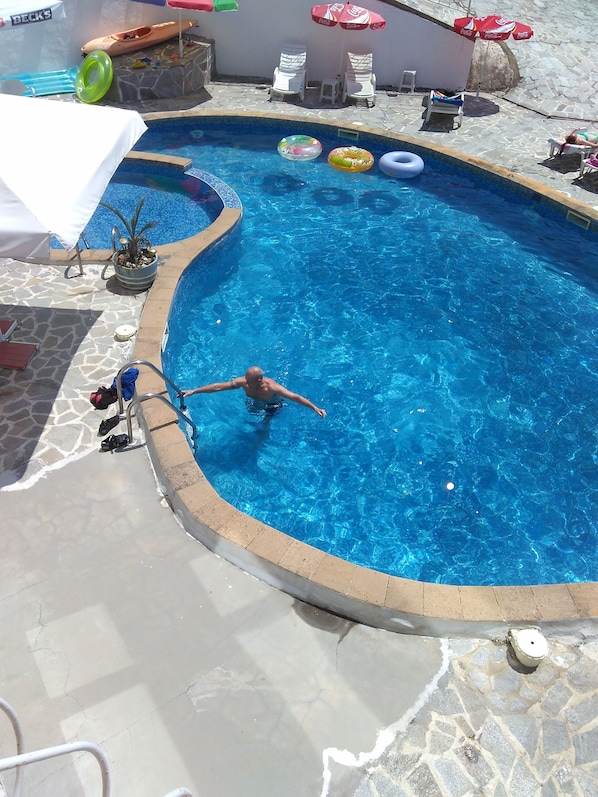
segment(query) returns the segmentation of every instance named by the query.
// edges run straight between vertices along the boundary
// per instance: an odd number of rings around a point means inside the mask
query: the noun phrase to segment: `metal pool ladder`
[[[129,362],[121,367],[116,377],[117,396],[119,409],[119,417],[125,415],[127,423],[127,433],[129,444],[133,441],[132,420],[139,404],[150,399],[158,399],[170,407],[185,424],[185,432],[190,439],[193,451],[195,454],[198,435],[198,431],[196,425],[186,412],[186,407],[182,390],[152,363],[145,360],[135,360]],[[122,374],[129,368],[138,365],[144,365],[149,367],[164,380],[164,382],[176,392],[179,403],[179,408],[167,397],[161,394],[151,392],[135,396],[127,407],[125,414],[121,380]],[[191,427],[191,433],[187,430]]]

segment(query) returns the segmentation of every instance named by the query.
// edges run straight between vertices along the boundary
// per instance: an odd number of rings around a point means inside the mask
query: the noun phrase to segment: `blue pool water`
[[[129,163],[118,168],[101,200],[120,210],[126,219],[130,219],[140,199],[146,197],[139,223],[156,220],[159,224],[147,234],[154,246],[172,243],[194,235],[209,226],[218,216],[222,209],[222,202],[215,191],[200,181],[184,175],[180,177],[156,168]],[[111,249],[111,229],[115,224],[124,235],[124,227],[117,217],[106,208],[98,206],[83,232],[90,249]],[[58,241],[53,240],[52,248],[60,248]]]
[[[152,129],[141,139],[144,148],[186,155],[230,184],[240,196],[245,210],[242,226],[186,272],[175,297],[164,363],[168,375],[183,388],[232,378],[257,363],[267,374],[328,410],[327,419],[293,403],[270,421],[247,411],[242,390],[193,396],[188,405],[200,432],[197,462],[220,494],[241,510],[316,547],[375,569],[413,579],[456,584],[518,584],[597,580],[598,448],[596,413],[598,313],[596,235],[576,228],[555,211],[450,164],[424,155],[427,167],[417,180],[395,181],[376,170],[351,176],[334,170],[324,160],[292,164],[275,153],[281,136],[312,131],[307,127],[202,123],[201,137],[182,124]],[[373,141],[365,145],[377,156],[397,146]],[[331,130],[330,138],[320,135],[325,153],[342,143]]]

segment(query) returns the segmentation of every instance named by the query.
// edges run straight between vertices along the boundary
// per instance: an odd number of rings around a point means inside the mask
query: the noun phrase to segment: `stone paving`
[[[98,426],[107,413],[94,410],[89,401],[89,394],[101,384],[109,386],[122,364],[131,358],[134,339],[123,343],[115,340],[114,331],[122,324],[137,325],[145,294],[133,294],[120,288],[112,275],[105,281],[100,278],[105,264],[93,264],[85,266],[85,276],[79,277],[76,265],[67,270],[70,278],[65,279],[65,266],[21,265],[3,258],[0,262],[1,317],[16,320],[20,325],[10,339],[15,342],[37,342],[40,348],[25,371],[0,369],[0,435],[3,441],[0,459],[0,486],[26,487],[50,469],[88,453],[99,446]],[[23,396],[27,396],[30,407],[24,407]]]
[[[506,43],[515,56],[521,77],[519,85],[504,94],[510,101],[545,115],[590,121],[598,121],[598,70],[595,58],[595,33],[598,23],[598,4],[592,0],[583,0],[574,4],[561,0],[500,0],[472,0],[470,14],[477,16],[496,14],[528,24],[535,31],[532,39],[520,43],[509,39]],[[468,7],[467,0],[453,3],[431,0],[410,0],[405,4],[451,25],[456,17],[466,16]],[[478,40],[475,46],[483,51],[489,44]]]
[[[550,654],[536,670],[529,671],[517,662],[503,644],[462,640],[450,642],[449,666],[431,697],[409,726],[374,764],[359,768],[340,790],[331,789],[331,797],[351,794],[355,797],[457,797],[479,795],[495,797],[594,797],[598,792],[598,639],[581,643],[573,639],[551,640]]]
[[[426,701],[414,704],[413,711],[381,731],[371,753],[326,749],[322,797],[467,797],[481,794],[490,797],[595,797],[598,793],[598,639],[551,638],[549,657],[532,673],[514,662],[503,640],[446,640],[446,661]],[[598,181],[592,177],[576,180],[576,164],[568,159],[547,163],[547,137],[561,135],[579,119],[597,119],[598,76],[593,72],[591,38],[598,19],[598,4],[590,2],[565,7],[563,0],[516,2],[505,0],[500,9],[535,26],[535,39],[516,48],[523,82],[505,98],[482,94],[479,102],[469,96],[462,128],[450,132],[446,125],[421,130],[422,97],[382,92],[374,109],[317,105],[313,88],[300,106],[287,102],[268,103],[264,85],[213,84],[206,93],[177,104],[179,108],[197,104],[203,109],[236,108],[315,116],[417,135],[483,158],[530,177],[597,209]],[[12,340],[39,341],[42,346],[25,372],[0,371],[0,430],[3,442],[0,463],[2,490],[29,487],[28,500],[35,501],[35,482],[43,474],[98,448],[97,427],[103,416],[92,409],[87,396],[98,384],[109,382],[120,366],[130,358],[133,343],[116,343],[113,333],[119,324],[137,324],[144,296],[128,294],[102,278],[103,263],[87,265],[85,276],[65,280],[64,267],[23,265],[0,259],[0,296],[3,316],[22,321]],[[496,10],[483,0],[473,6],[479,14]],[[284,791],[292,797],[314,792],[298,792],[290,783]],[[65,481],[73,480],[73,464],[63,470]],[[165,110],[163,104],[155,103],[140,110]],[[46,795],[43,784],[29,794]],[[417,5],[428,11],[432,3],[419,0]],[[552,113],[569,117],[570,121],[549,118]],[[260,774],[252,773],[251,794]],[[24,410],[23,395],[35,410]],[[439,15],[444,7],[433,4]]]

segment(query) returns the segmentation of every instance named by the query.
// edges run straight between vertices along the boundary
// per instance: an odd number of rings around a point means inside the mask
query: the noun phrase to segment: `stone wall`
[[[214,44],[213,40],[197,37],[183,37],[183,56],[179,58],[179,43],[177,39],[125,55],[113,57],[114,79],[105,99],[115,102],[127,102],[167,98],[174,98],[197,92],[212,80],[214,69]]]

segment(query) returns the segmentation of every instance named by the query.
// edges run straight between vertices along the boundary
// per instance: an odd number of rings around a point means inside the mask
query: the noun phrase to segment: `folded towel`
[[[446,95],[438,91],[433,91],[433,101],[452,105],[459,106],[463,105],[463,100],[460,95]]]

